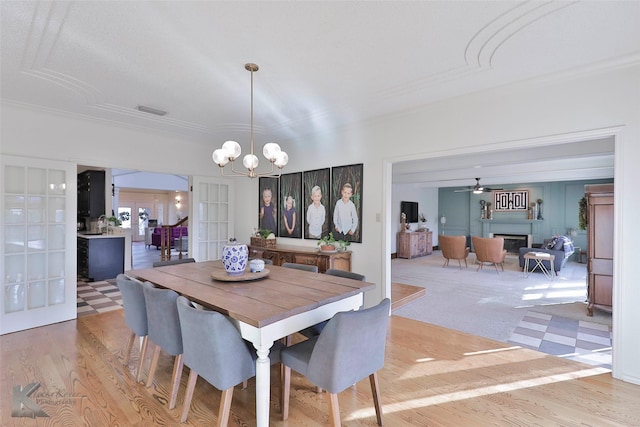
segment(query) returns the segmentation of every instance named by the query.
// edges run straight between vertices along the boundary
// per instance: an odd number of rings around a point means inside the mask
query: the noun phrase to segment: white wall
[[[433,245],[437,246],[438,226],[439,225],[437,216],[438,208],[438,192],[437,188],[423,188],[416,184],[393,184],[392,189],[391,216],[391,232],[394,237],[400,230],[400,207],[401,201],[413,201],[418,202],[418,212],[424,214],[427,220],[424,226],[433,232]],[[392,237],[390,242],[391,248],[391,253],[397,252],[397,239]],[[418,223],[411,223],[411,229],[416,230],[421,225]]]
[[[446,101],[404,114],[368,122],[329,133],[317,134],[281,144],[289,154],[290,162],[286,173],[364,162],[363,207],[363,243],[350,246],[353,253],[353,270],[366,273],[367,280],[378,284],[377,290],[367,292],[366,303],[371,304],[390,293],[390,255],[395,236],[397,218],[392,209],[391,165],[395,161],[424,157],[435,157],[467,153],[495,151],[509,147],[541,146],[611,134],[616,136],[615,172],[616,202],[614,296],[614,376],[640,384],[640,341],[637,329],[640,324],[640,286],[636,285],[634,264],[636,255],[635,241],[621,236],[640,236],[640,223],[636,219],[640,204],[636,189],[640,174],[636,159],[640,158],[640,64],[624,68],[568,76],[561,80],[541,81],[479,93]],[[80,164],[190,175],[218,176],[217,168],[211,164],[212,143],[204,141],[185,141],[173,136],[114,126],[102,122],[78,120],[3,104],[1,133],[2,153],[74,161]],[[236,237],[242,240],[257,223],[257,180],[239,179],[237,185],[236,210]],[[165,152],[180,146],[181,157],[189,160],[178,162]],[[127,154],[102,148],[114,145],[114,141],[120,141]],[[315,246],[315,241],[283,239],[283,242]]]

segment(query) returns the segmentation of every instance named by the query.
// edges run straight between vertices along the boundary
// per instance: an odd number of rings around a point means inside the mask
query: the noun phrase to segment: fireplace
[[[533,240],[533,236],[530,234],[506,234],[490,233],[489,237],[500,237],[504,238],[504,249],[506,249],[507,253],[514,254],[518,254],[521,247],[532,247]]]

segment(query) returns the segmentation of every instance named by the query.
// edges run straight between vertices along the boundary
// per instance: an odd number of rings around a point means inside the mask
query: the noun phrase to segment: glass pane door
[[[230,213],[233,205],[233,181],[200,177],[193,177],[190,217],[191,228],[189,232],[193,239],[193,256],[199,261],[220,259],[222,247],[229,239],[234,228],[233,217]]]
[[[2,291],[0,295],[0,334],[8,333],[76,318],[76,221],[77,193],[76,165],[63,162],[56,162],[7,156],[2,157],[2,195],[0,202],[2,212],[0,238],[2,245],[0,272]]]

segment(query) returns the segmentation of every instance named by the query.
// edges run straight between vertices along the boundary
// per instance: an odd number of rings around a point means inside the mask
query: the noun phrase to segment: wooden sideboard
[[[351,271],[351,251],[322,252],[315,248],[287,245],[278,245],[274,248],[269,248],[251,245],[248,245],[249,253],[249,258],[259,258],[271,260],[273,264],[279,266],[286,262],[310,265],[317,265],[319,272],[323,273],[328,269],[332,268],[347,271]]]
[[[432,231],[416,231],[414,232],[397,232],[397,257],[410,259],[416,257],[424,256],[432,254],[433,250]]]

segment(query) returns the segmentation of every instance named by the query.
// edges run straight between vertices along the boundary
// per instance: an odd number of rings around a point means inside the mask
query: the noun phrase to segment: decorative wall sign
[[[494,209],[496,212],[507,211],[527,211],[529,206],[529,190],[511,190],[509,191],[493,191],[494,201]]]

